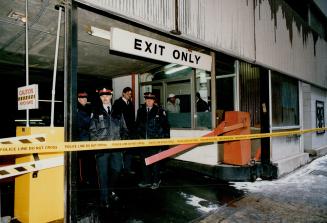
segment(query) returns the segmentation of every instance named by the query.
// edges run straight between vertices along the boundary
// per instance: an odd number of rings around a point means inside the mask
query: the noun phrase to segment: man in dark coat
[[[135,114],[134,105],[132,102],[132,89],[129,87],[125,87],[123,90],[122,95],[123,96],[116,100],[115,101],[113,105],[113,111],[119,115],[123,115],[128,131],[128,139],[134,139],[135,137]],[[131,174],[133,174],[136,172],[132,171],[132,160],[133,152],[132,150],[128,150],[124,152],[124,167],[127,172]]]
[[[86,91],[79,91],[78,93],[77,116],[77,126],[78,130],[77,139],[79,141],[89,141],[90,139],[89,129],[91,117],[91,108],[89,104],[88,103],[88,95]],[[86,184],[90,184],[92,180],[93,170],[92,166],[88,164],[94,164],[90,158],[90,152],[88,151],[78,152],[79,161],[80,175],[80,182]]]
[[[156,97],[152,93],[148,92],[144,94],[145,101],[145,105],[138,109],[136,123],[136,131],[139,139],[149,139],[170,138],[170,129],[165,110],[161,108],[154,104]],[[142,170],[143,180],[139,183],[139,187],[151,187],[151,189],[157,189],[161,183],[160,174],[159,163],[155,163],[149,166],[145,165],[144,161],[143,161]],[[142,160],[149,156],[153,155],[159,152],[161,148],[159,147],[146,147],[141,154]]]
[[[112,90],[105,88],[98,90],[101,101],[100,105],[94,112],[90,125],[90,134],[91,140],[95,141],[110,140],[118,140],[127,138],[128,131],[124,119],[124,117],[117,114],[113,111],[111,103],[112,95]],[[99,180],[100,188],[100,196],[101,206],[108,208],[111,201],[118,201],[119,199],[117,195],[114,190],[117,184],[118,178],[121,171],[123,165],[122,158],[122,153],[119,151],[103,151],[96,153],[96,160]]]
[[[208,103],[204,101],[201,97],[199,92],[197,92],[196,95],[196,104],[197,112],[208,112],[209,110],[209,108]]]

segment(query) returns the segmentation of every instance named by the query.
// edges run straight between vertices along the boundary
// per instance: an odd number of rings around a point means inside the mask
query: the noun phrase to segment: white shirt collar
[[[122,97],[122,98],[125,102],[127,105],[128,101],[126,98]]]
[[[103,104],[103,108],[108,112],[109,112],[108,109],[108,107],[110,107],[110,111],[112,106],[110,105],[112,104]]]

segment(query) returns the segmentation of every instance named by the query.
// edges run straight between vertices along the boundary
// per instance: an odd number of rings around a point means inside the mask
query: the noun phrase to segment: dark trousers
[[[120,152],[109,152],[105,153],[100,153],[96,155],[96,159],[98,175],[100,190],[100,198],[101,202],[107,202],[109,201],[109,197],[114,190],[117,184],[118,179],[122,168],[123,163],[122,158],[123,160],[122,153]]]
[[[132,171],[133,171],[133,158],[140,153],[134,149],[131,148],[127,150],[123,153],[124,159],[124,169],[129,172]]]
[[[142,165],[141,172],[142,170],[142,177],[143,182],[151,184],[154,183],[159,182],[160,178],[160,164],[161,163],[157,162],[148,166],[145,165],[145,163],[144,159],[157,153],[161,151],[161,147],[147,147],[141,151]]]
[[[94,153],[93,151],[80,151],[79,153],[78,151],[79,169],[79,179],[81,183],[89,184],[93,184],[97,182],[96,175],[96,166],[95,162]]]

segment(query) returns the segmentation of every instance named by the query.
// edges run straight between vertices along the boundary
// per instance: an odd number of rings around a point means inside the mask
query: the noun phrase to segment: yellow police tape
[[[101,141],[91,141],[69,142],[60,142],[42,143],[20,144],[0,144],[0,155],[16,155],[20,154],[43,153],[50,153],[94,150],[111,149],[132,148],[154,146],[172,145],[189,144],[196,144],[231,141],[250,139],[255,139],[271,137],[276,137],[292,135],[298,135],[318,131],[323,131],[327,130],[327,128],[315,128],[313,129],[301,130],[267,133],[254,134],[242,135],[220,136],[180,138],[160,139],[134,140]]]

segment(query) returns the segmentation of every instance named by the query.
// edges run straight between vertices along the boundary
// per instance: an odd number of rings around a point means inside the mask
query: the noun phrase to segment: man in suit
[[[113,107],[113,111],[119,115],[123,115],[128,131],[128,139],[134,139],[135,137],[135,114],[134,105],[132,102],[132,89],[129,87],[125,87],[122,92],[122,96],[114,102]],[[130,174],[135,174],[135,173],[132,169],[132,164],[133,152],[132,150],[128,150],[124,152],[124,165],[125,171]]]

